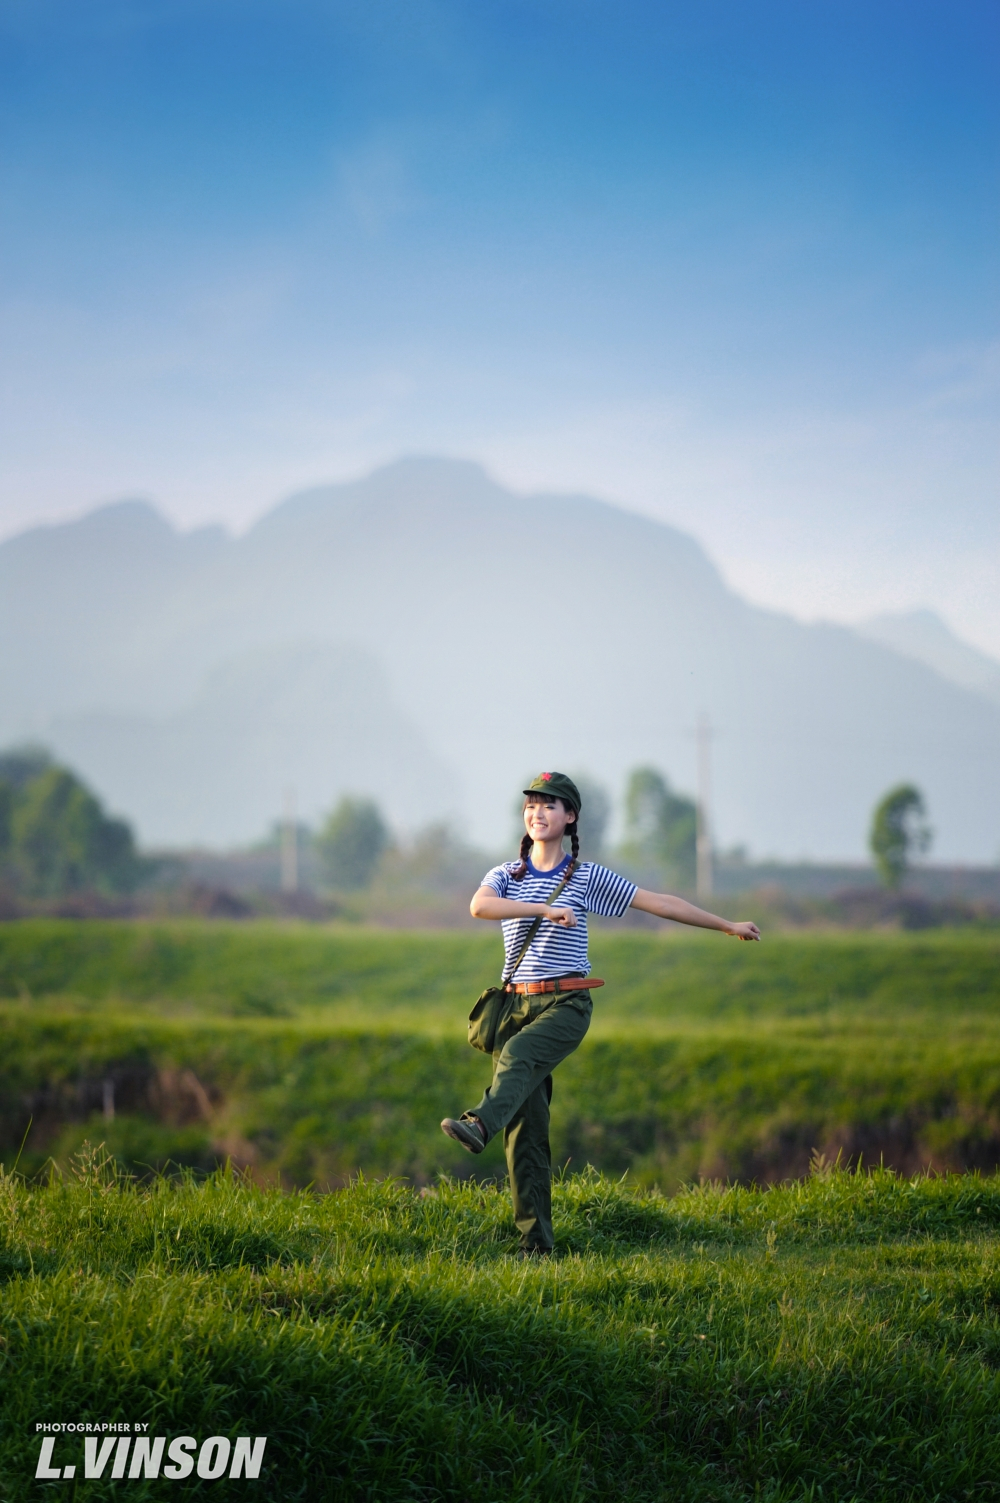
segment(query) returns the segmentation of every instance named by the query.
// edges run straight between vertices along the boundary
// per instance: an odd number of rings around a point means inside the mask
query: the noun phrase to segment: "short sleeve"
[[[507,896],[510,874],[506,865],[500,865],[487,872],[480,885],[489,888],[499,897],[503,898]]]
[[[591,870],[584,901],[587,911],[603,917],[621,917],[628,909],[638,889],[636,884],[604,867],[594,863]]]

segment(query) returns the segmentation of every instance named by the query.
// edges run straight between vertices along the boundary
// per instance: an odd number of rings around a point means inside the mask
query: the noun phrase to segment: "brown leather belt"
[[[525,995],[532,995],[555,992],[564,992],[601,987],[606,983],[601,979],[590,977],[571,977],[552,978],[535,982],[507,984],[506,990]]]

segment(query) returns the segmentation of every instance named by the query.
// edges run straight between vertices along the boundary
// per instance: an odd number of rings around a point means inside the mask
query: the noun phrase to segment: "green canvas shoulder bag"
[[[526,939],[511,970],[503,979],[501,986],[488,988],[481,994],[469,1015],[468,1030],[468,1041],[472,1047],[488,1054],[493,1054],[498,1031],[513,1006],[514,993],[508,989],[514,975],[526,956],[528,950],[545,917],[541,915],[531,923]],[[571,862],[566,874],[546,901],[550,907],[572,878],[575,863]]]

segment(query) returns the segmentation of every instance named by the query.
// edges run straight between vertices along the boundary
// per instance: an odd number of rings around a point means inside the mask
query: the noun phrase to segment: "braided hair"
[[[512,878],[519,882],[527,875],[529,858],[533,845],[532,836],[526,832],[521,839],[518,865],[511,873]],[[571,863],[566,875],[571,878],[578,863],[580,846],[578,829],[579,823],[579,812],[575,811],[577,816],[567,830],[571,845]],[[526,797],[524,807],[526,808],[529,801]],[[564,803],[564,808],[572,807]]]
[[[511,873],[512,878],[517,881],[523,880],[528,870],[528,861],[533,845],[533,841],[531,835],[525,831],[520,843],[519,858],[519,864]]]

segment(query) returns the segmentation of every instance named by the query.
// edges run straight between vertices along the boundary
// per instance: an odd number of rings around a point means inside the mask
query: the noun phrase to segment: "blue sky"
[[[972,640],[1000,655],[1000,508],[997,491],[1000,8],[990,3],[706,0],[693,4],[536,0],[531,3],[264,3],[260,0],[0,0],[0,379],[4,387],[0,532],[125,495],[148,495],[185,526],[218,519],[240,528],[293,487],[356,474],[408,451],[474,456],[515,487],[581,488],[676,523],[701,538],[737,589],[806,618],[855,619],[871,611],[929,604]]]

